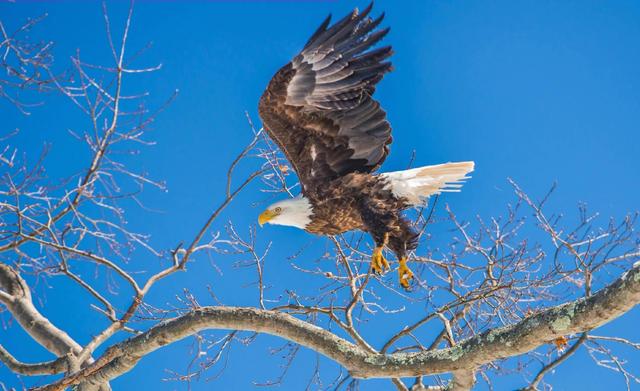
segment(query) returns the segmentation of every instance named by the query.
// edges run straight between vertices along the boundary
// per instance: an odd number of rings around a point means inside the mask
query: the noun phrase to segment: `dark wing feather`
[[[376,169],[384,160],[389,152],[388,145],[391,141],[391,128],[379,103],[371,98],[376,85],[391,68],[391,63],[385,60],[393,54],[390,46],[371,50],[388,32],[389,28],[375,30],[382,21],[384,14],[375,19],[368,17],[372,4],[361,13],[356,10],[329,27],[330,15],[313,34],[302,51],[292,61],[277,72],[260,100],[259,110],[265,129],[284,152],[298,174],[304,193],[308,196],[315,194],[329,181],[352,172],[369,172]]]

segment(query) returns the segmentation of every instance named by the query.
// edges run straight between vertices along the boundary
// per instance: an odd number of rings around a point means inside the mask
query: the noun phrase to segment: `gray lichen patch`
[[[559,332],[564,331],[570,328],[576,311],[576,304],[575,302],[568,305],[562,306],[553,310],[550,314],[552,319],[550,327],[554,332]]]
[[[338,340],[335,345],[338,351],[345,353],[349,353],[353,351],[353,349],[352,345],[344,341]]]
[[[553,330],[557,332],[567,330],[571,324],[571,318],[567,316],[561,316],[552,322],[551,327]]]
[[[464,356],[465,352],[465,349],[461,346],[463,345],[456,345],[450,349],[450,358],[453,362]]]
[[[498,330],[493,329],[495,330],[491,330],[487,335],[487,341],[489,342],[493,342],[495,339],[497,334],[499,334],[498,331]]]
[[[472,346],[459,344],[447,349],[441,349],[429,352],[430,356],[437,361],[446,360],[452,361],[456,361],[462,357],[466,354],[468,350],[472,348]]]
[[[387,364],[388,360],[387,359],[384,355],[380,354],[370,354],[372,355],[367,355],[364,359],[365,362],[372,365],[381,366]]]

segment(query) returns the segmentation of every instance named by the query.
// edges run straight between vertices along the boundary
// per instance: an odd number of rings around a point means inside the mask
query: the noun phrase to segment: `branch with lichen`
[[[636,266],[611,284],[588,298],[583,298],[543,310],[515,324],[489,330],[461,342],[453,347],[423,352],[383,354],[370,352],[328,331],[281,312],[248,308],[224,307],[202,307],[177,318],[165,321],[143,333],[111,347],[91,365],[51,385],[41,388],[48,391],[59,390],[81,381],[99,384],[117,377],[130,370],[146,355],[164,346],[206,329],[226,329],[254,331],[284,338],[314,350],[337,362],[348,370],[354,378],[383,378],[428,375],[469,370],[493,361],[526,353],[560,336],[590,331],[622,315],[640,302],[640,264]]]

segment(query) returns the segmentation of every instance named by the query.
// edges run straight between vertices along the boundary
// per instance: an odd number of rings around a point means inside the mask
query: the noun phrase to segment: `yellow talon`
[[[381,246],[375,248],[372,255],[371,266],[372,271],[377,274],[381,274],[385,272],[390,266],[388,262],[383,255],[382,252],[383,247]]]
[[[408,258],[404,257],[399,260],[398,275],[399,273],[399,282],[401,286],[405,289],[409,289],[410,285],[410,282],[413,277],[413,273],[407,265],[407,259]]]

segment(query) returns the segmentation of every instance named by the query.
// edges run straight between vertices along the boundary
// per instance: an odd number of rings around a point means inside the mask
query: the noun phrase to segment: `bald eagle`
[[[385,272],[390,265],[383,255],[385,245],[397,255],[400,286],[408,290],[413,274],[407,265],[408,254],[417,248],[417,234],[401,213],[405,209],[422,204],[432,195],[448,191],[458,191],[474,166],[474,162],[457,162],[386,173],[375,173],[388,154],[391,141],[391,128],[384,111],[372,97],[376,85],[392,67],[388,59],[393,54],[390,46],[373,48],[388,33],[389,28],[377,29],[385,14],[373,19],[368,16],[373,6],[369,5],[363,12],[354,11],[330,26],[331,16],[327,17],[310,38],[300,53],[274,75],[259,102],[259,114],[270,137],[281,149],[297,173],[301,188],[301,195],[270,205],[259,217],[260,226],[267,223],[297,227],[314,234],[334,235],[353,230],[368,231],[375,243],[370,269],[377,274]]]

